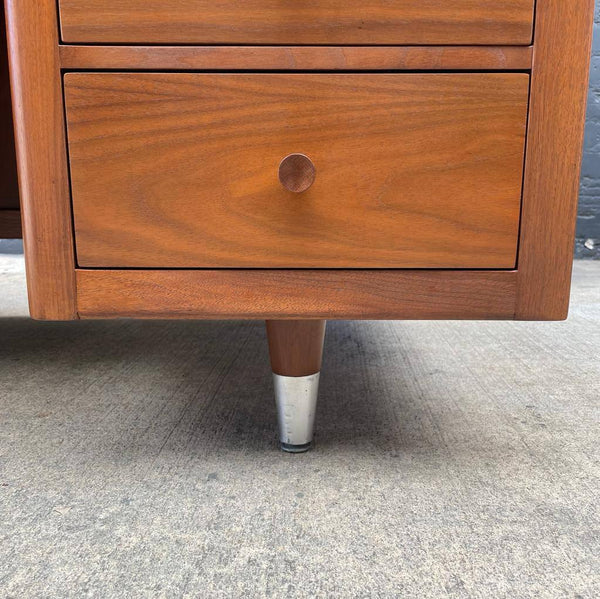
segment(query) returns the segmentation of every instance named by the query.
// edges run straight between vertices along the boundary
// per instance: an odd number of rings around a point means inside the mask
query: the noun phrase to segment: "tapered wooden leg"
[[[322,320],[312,320],[282,321],[268,320],[266,324],[277,406],[281,447],[285,451],[299,453],[310,449],[313,437],[313,431],[326,321]]]

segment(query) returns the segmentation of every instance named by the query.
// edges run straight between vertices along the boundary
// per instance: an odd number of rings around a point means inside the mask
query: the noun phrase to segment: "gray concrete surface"
[[[572,315],[567,323],[335,322],[328,329],[315,450],[302,456],[285,455],[277,449],[276,420],[262,323],[234,322],[133,322],[38,323],[27,320],[21,257],[4,256],[0,261],[0,597],[319,597],[596,598],[600,596],[599,438],[600,356],[600,264],[592,261],[576,263]]]

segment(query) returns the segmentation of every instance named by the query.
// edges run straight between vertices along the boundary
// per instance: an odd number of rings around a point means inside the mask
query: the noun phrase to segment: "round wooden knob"
[[[279,179],[282,185],[288,190],[295,193],[300,193],[309,189],[315,180],[316,172],[315,166],[309,158],[302,154],[297,153],[286,156],[281,162],[279,168]]]

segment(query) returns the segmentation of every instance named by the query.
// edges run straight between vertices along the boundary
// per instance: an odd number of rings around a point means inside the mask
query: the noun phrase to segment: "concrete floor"
[[[27,320],[21,257],[3,256],[0,263],[0,597],[319,597],[596,598],[600,596],[600,263],[576,263],[572,315],[567,323],[379,322],[334,322],[328,327],[315,451],[301,456],[284,455],[277,449],[275,413],[263,326],[257,322],[106,322],[38,323]]]

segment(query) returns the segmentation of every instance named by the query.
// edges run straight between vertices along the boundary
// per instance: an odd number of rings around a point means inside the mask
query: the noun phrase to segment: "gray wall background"
[[[582,170],[579,210],[577,230],[576,257],[586,257],[600,259],[600,0],[596,0],[594,36],[591,65],[591,72],[583,163]]]

